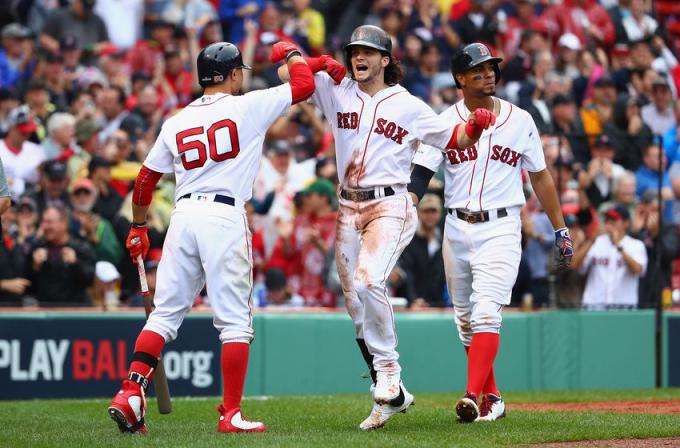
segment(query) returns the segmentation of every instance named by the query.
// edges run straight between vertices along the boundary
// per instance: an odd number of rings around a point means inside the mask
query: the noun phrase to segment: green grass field
[[[508,393],[504,397],[509,407],[508,417],[498,422],[462,425],[455,422],[454,405],[459,396],[451,394],[416,394],[416,404],[408,413],[395,416],[383,429],[366,433],[357,430],[358,423],[369,414],[371,403],[368,395],[302,396],[244,400],[243,414],[268,424],[268,432],[264,434],[225,435],[216,433],[217,413],[214,409],[220,399],[173,399],[173,414],[162,416],[157,413],[154,398],[150,399],[147,420],[150,431],[146,436],[120,434],[106,412],[108,400],[48,400],[0,402],[0,447],[180,447],[215,447],[219,446],[264,447],[302,446],[385,447],[461,446],[465,447],[508,446],[545,442],[626,438],[668,437],[680,435],[680,416],[601,413],[512,411],[512,403],[669,399],[680,399],[680,388],[664,390]]]

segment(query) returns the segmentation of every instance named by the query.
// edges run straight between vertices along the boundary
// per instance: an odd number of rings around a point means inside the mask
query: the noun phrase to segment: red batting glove
[[[465,126],[465,134],[471,139],[475,141],[479,139],[483,131],[496,123],[495,115],[490,110],[479,108],[474,111],[470,115]]]
[[[141,254],[143,259],[145,258],[149,250],[150,245],[148,235],[148,230],[146,225],[140,226],[136,226],[133,224],[129,231],[126,243],[126,247],[131,257],[134,264],[137,264],[137,257]],[[136,241],[135,238],[139,238],[139,241]]]
[[[326,65],[325,70],[330,76],[334,81],[336,85],[339,85],[346,76],[347,70],[345,66],[341,64],[337,61],[329,56],[326,56]]]
[[[274,44],[271,52],[269,58],[270,62],[275,63],[284,60],[290,52],[295,51],[299,51],[296,45],[290,42],[281,41]]]

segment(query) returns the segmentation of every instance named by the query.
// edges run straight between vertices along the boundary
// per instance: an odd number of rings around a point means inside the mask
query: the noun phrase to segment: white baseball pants
[[[254,334],[252,327],[252,259],[250,243],[250,234],[243,208],[210,201],[201,201],[191,198],[178,201],[172,215],[157,273],[157,283],[154,301],[156,308],[151,314],[144,328],[163,335],[168,343],[176,338],[178,329],[191,308],[197,295],[206,283],[214,318],[213,322],[218,331],[221,343],[234,342],[250,343]]]
[[[464,346],[470,346],[473,333],[486,332],[499,332],[502,320],[501,311],[504,306],[510,304],[512,288],[517,277],[521,254],[521,225],[518,208],[508,208],[509,216],[485,222],[472,224],[460,219],[454,215],[447,214],[442,252],[448,288],[454,306],[455,320],[460,338]]]
[[[374,370],[398,374],[401,370],[396,349],[398,341],[394,325],[393,310],[387,294],[386,281],[402,252],[413,238],[417,225],[417,213],[409,195],[404,192],[393,196],[362,202],[357,202],[340,199],[337,223],[336,248],[336,259],[339,276],[345,298],[347,310],[355,325],[356,337],[364,339],[369,351],[374,357]]]

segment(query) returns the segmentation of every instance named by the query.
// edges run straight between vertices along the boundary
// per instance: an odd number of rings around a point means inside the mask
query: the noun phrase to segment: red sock
[[[499,333],[474,333],[468,353],[468,381],[467,392],[479,397],[488,379],[498,350],[499,342]]]
[[[225,343],[222,345],[221,360],[224,393],[223,391],[224,409],[229,410],[240,407],[247,369],[249,354],[249,344],[245,343],[233,342],[235,343]]]
[[[159,334],[149,330],[143,330],[139,335],[136,341],[132,362],[130,366],[129,373],[135,372],[145,377],[150,381],[155,373],[155,367],[150,364],[154,359],[158,361],[165,343],[164,337]]]
[[[500,392],[496,384],[495,379],[493,364],[482,389],[482,394],[485,395],[490,393],[500,397]],[[469,346],[464,346],[466,353],[469,353]]]

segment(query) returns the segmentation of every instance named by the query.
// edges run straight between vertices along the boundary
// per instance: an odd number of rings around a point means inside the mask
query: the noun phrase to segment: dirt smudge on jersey
[[[349,187],[358,188],[359,184],[359,179],[361,174],[362,166],[362,155],[356,147],[352,154],[352,157],[346,169],[345,174],[345,180],[344,184]]]

